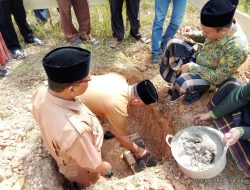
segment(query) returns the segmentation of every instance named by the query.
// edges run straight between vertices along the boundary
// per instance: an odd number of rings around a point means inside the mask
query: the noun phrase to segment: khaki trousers
[[[66,37],[68,41],[73,41],[81,36],[84,40],[88,34],[89,35],[91,30],[90,25],[90,15],[89,8],[87,0],[57,0],[59,6],[59,10],[61,19],[61,22],[62,28]],[[72,22],[71,7],[72,6],[73,7],[79,26],[79,30],[77,31]]]

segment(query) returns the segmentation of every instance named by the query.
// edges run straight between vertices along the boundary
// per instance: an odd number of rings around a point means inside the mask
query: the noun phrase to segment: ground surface
[[[192,179],[184,175],[180,170],[177,164],[171,156],[170,150],[164,141],[164,136],[168,133],[172,134],[184,128],[192,125],[192,118],[195,113],[201,112],[206,110],[206,104],[213,94],[206,94],[195,104],[189,106],[185,106],[180,102],[170,103],[166,94],[165,83],[159,75],[159,67],[151,63],[150,45],[146,45],[135,41],[129,37],[115,49],[110,49],[106,40],[101,41],[101,43],[98,47],[94,47],[88,44],[83,44],[82,47],[90,49],[92,53],[93,74],[99,74],[109,72],[118,72],[126,76],[131,83],[144,79],[148,79],[152,80],[159,90],[160,98],[160,102],[154,105],[148,107],[143,110],[135,110],[131,109],[131,115],[129,129],[131,133],[137,131],[141,134],[148,148],[159,160],[159,164],[155,167],[149,168],[133,176],[131,172],[124,163],[120,156],[124,150],[116,140],[106,141],[103,146],[103,156],[105,160],[110,161],[114,169],[114,177],[107,179],[103,178],[96,184],[88,188],[91,189],[156,189],[175,189],[179,190],[202,189],[220,189],[245,190],[250,189],[250,182],[236,166],[230,154],[227,154],[227,164],[225,169],[218,177],[205,181],[201,181]],[[35,91],[43,82],[46,78],[41,65],[41,61],[44,55],[50,50],[61,45],[68,45],[63,40],[62,34],[58,36],[61,38],[56,41],[51,39],[56,36],[51,33],[45,37],[46,46],[42,47],[38,47],[30,45],[24,47],[27,56],[24,60],[18,61],[11,60],[8,65],[12,72],[9,77],[0,79],[0,122],[0,189],[6,190],[9,189],[54,189],[56,190],[63,189],[60,183],[58,175],[55,169],[51,158],[43,146],[38,127],[32,118],[31,111],[32,103],[32,95]],[[238,77],[245,81],[249,81],[250,77],[249,61],[241,67]],[[142,24],[142,30],[150,36],[150,30]],[[142,14],[152,17],[151,12],[143,12]],[[103,127],[108,128],[107,122],[103,121]],[[148,113],[147,117],[144,116]]]

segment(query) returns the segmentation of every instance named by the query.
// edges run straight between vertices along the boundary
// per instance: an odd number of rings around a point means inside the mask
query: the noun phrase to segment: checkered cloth
[[[193,48],[193,44],[189,42],[178,39],[172,39],[168,42],[167,46],[163,60],[160,67],[160,73],[164,80],[170,83],[173,83],[173,85],[178,92],[182,94],[189,93],[196,91],[199,92],[203,92],[209,89],[210,85],[208,81],[202,79],[200,75],[193,73],[178,74],[178,71],[182,65],[191,62],[195,64],[196,55],[197,53]]]
[[[168,82],[174,82],[178,76],[177,72],[183,64],[185,64],[191,61],[194,61],[196,56],[196,52],[195,52],[192,47],[194,45],[190,43],[179,39],[170,39],[167,45],[163,60],[160,66],[160,71],[162,78]]]
[[[250,128],[249,114],[250,116],[250,105],[248,105],[241,108],[236,112],[230,115],[225,116],[219,119],[213,121],[217,128],[224,134],[228,132],[232,128],[240,125],[244,123],[244,126],[249,126]],[[247,176],[250,176],[250,142],[247,140],[239,140],[237,143],[232,146],[228,147],[239,169],[244,171]],[[242,84],[237,79],[231,78],[224,82],[220,88],[216,93],[213,98],[209,103],[208,105],[208,109],[210,110],[216,106],[219,102],[221,102],[224,97],[234,89]]]
[[[202,79],[200,75],[193,73],[184,73],[177,78],[173,84],[174,87],[179,93],[184,94],[194,92],[203,92],[209,89],[210,86],[208,81]]]

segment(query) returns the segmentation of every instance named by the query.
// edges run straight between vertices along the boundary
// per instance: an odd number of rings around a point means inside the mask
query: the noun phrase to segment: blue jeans
[[[163,25],[166,17],[169,5],[171,1],[171,0],[155,0],[155,18],[153,23],[152,32],[152,53],[155,54],[159,54],[162,52],[161,48],[161,44],[166,45],[169,39],[173,37],[177,31],[178,30],[183,18],[185,11],[187,3],[187,0],[172,0],[173,3],[173,7],[170,22],[166,30],[164,35],[162,36],[163,29]]]

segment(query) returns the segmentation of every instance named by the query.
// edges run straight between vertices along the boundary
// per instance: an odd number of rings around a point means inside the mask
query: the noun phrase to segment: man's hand
[[[239,140],[240,136],[240,132],[237,128],[233,128],[227,133],[225,133],[223,141],[224,141],[226,145],[230,146],[233,145]]]
[[[206,121],[210,119],[211,119],[209,114],[207,113],[202,113],[195,115],[193,118],[193,122],[196,124],[200,124],[204,121]]]
[[[193,35],[193,31],[191,27],[189,26],[185,26],[187,27],[183,27],[180,29],[180,33],[185,36],[188,37],[192,36]]]
[[[179,73],[183,74],[184,73],[188,73],[189,71],[189,70],[193,64],[194,63],[190,62],[189,63],[182,65],[178,72]]]

